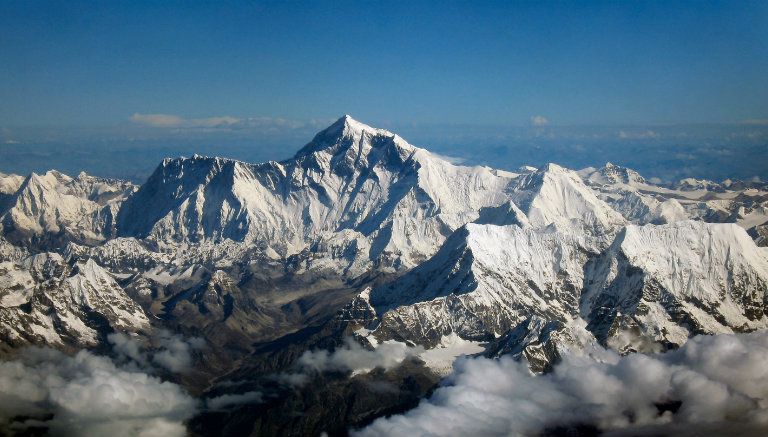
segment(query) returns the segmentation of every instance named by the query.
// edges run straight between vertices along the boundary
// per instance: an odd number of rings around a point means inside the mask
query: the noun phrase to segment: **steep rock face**
[[[750,236],[754,239],[756,244],[761,247],[768,247],[768,224],[763,224],[750,228],[748,232],[749,232]]]
[[[505,202],[504,190],[511,180],[482,167],[457,167],[435,157],[428,152],[414,147],[390,132],[372,128],[346,116],[318,135],[290,160],[253,165],[231,160],[197,157],[164,161],[145,185],[125,205],[118,216],[118,235],[151,239],[159,243],[230,239],[250,243],[283,256],[299,253],[328,234],[351,230],[369,241],[367,257],[373,260],[386,258],[411,265],[434,253],[446,236],[465,223],[477,218],[477,210]]]
[[[533,315],[548,319],[568,320],[577,315],[579,298],[583,280],[583,267],[590,253],[588,240],[567,235],[551,230],[523,229],[516,225],[502,226],[469,224],[454,234],[434,257],[391,284],[373,289],[370,293],[370,302],[379,315],[379,323],[374,334],[383,338],[400,338],[430,346],[444,336],[455,333],[466,339],[488,339],[505,332],[527,317]]]
[[[93,259],[99,264],[116,273],[146,272],[164,263],[171,263],[171,254],[150,251],[142,241],[131,238],[114,238],[99,246],[92,247],[82,246],[70,242],[63,252],[64,257],[71,258]]]
[[[4,238],[0,236],[0,262],[5,261],[20,261],[28,256],[29,256],[29,251],[25,248],[13,245]]]
[[[592,347],[596,344],[595,338],[585,329],[585,325],[582,320],[576,319],[566,322],[559,320],[547,320],[536,316],[532,316],[527,318],[503,335],[489,343],[483,355],[492,358],[497,358],[505,355],[517,359],[525,359],[533,372],[541,373],[550,371],[553,365],[559,362],[564,355],[577,351]]]
[[[564,234],[548,229],[523,229],[516,225],[502,226],[470,224],[455,233],[434,257],[392,283],[366,291],[353,302],[345,314],[358,314],[355,322],[368,328],[378,340],[393,339],[434,347],[443,336],[454,333],[467,340],[489,340],[515,328],[514,340],[506,341],[505,350],[515,350],[518,355],[527,350],[531,342],[541,345],[550,340],[547,332],[562,332],[559,345],[567,344],[574,331],[563,327],[582,319],[596,340],[620,350],[655,350],[682,345],[693,334],[750,331],[768,326],[768,255],[765,249],[757,247],[744,230],[737,225],[682,221],[665,225],[628,226],[617,234],[612,244],[597,251],[589,248],[600,247],[593,237]],[[539,361],[556,356],[552,348],[536,352]],[[528,319],[542,321],[534,323],[537,328],[519,325]],[[543,329],[544,324],[555,324],[552,329]]]
[[[624,331],[630,331],[663,344],[682,345],[690,335],[752,330],[767,327],[768,258],[765,250],[756,246],[744,230],[734,224],[711,224],[689,221],[665,225],[628,226],[617,238],[609,249],[587,268],[589,282],[582,297],[581,313],[589,322],[589,327],[600,341],[606,342]]]
[[[585,172],[584,176],[587,182],[594,184],[614,186],[620,184],[635,187],[648,184],[645,178],[634,170],[607,162],[605,166],[599,169]]]
[[[122,200],[133,192],[134,188],[130,183],[92,177],[82,173],[75,179],[55,171],[50,171],[42,175],[30,174],[11,197],[5,201],[6,208],[0,217],[0,225],[5,238],[18,245],[24,245],[42,249],[61,247],[70,241],[90,245],[99,244],[114,233],[114,218]]]
[[[2,215],[9,206],[11,200],[14,194],[19,188],[24,181],[24,177],[17,175],[0,173],[0,215]]]
[[[29,257],[20,263],[6,262],[0,263],[0,336],[7,345],[16,346],[31,344],[59,346],[93,346],[101,341],[104,334],[112,330],[135,332],[149,329],[149,322],[141,308],[127,296],[111,275],[91,260],[70,265],[58,254],[44,253]]]

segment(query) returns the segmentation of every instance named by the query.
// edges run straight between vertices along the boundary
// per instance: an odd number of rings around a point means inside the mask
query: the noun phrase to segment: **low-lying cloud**
[[[245,393],[233,394],[227,394],[212,398],[206,399],[206,405],[208,409],[213,410],[221,409],[235,405],[245,404],[260,403],[263,399],[263,394],[259,391],[250,391]]]
[[[24,351],[17,360],[0,363],[0,428],[11,434],[33,430],[46,429],[53,435],[79,435],[116,437],[125,436],[182,436],[187,433],[183,422],[194,414],[197,408],[196,401],[175,384],[163,381],[140,370],[118,366],[109,358],[82,351],[73,356],[51,349],[32,348]]]
[[[114,352],[121,361],[143,368],[149,366],[159,367],[174,373],[184,373],[191,369],[193,362],[193,354],[204,347],[204,340],[197,337],[186,338],[165,330],[160,330],[152,337],[151,341],[154,345],[151,351],[146,349],[139,340],[123,333],[113,333],[108,336],[108,340],[111,344]]]
[[[378,420],[353,435],[360,436],[428,436],[451,435],[493,436],[535,435],[558,429],[580,426],[592,427],[611,435],[701,435],[727,431],[732,435],[768,435],[768,331],[750,334],[695,337],[677,351],[651,355],[636,354],[623,357],[606,350],[587,355],[566,357],[549,375],[533,376],[524,363],[505,358],[498,360],[480,358],[459,360],[446,385],[438,389],[433,396],[408,413]]]
[[[396,342],[386,342],[371,350],[365,348],[352,339],[347,339],[342,347],[337,348],[332,352],[325,350],[307,351],[298,360],[299,367],[320,372],[325,371],[352,371],[356,373],[363,373],[371,371],[375,368],[392,369],[401,363],[408,357],[416,353],[416,348],[411,348],[402,343]]]
[[[324,350],[305,351],[296,363],[294,371],[276,375],[276,379],[289,385],[302,386],[313,373],[332,372],[350,372],[354,375],[368,372],[377,368],[388,370],[395,368],[408,358],[416,355],[424,349],[416,347],[409,347],[403,343],[395,342],[385,342],[379,345],[374,349],[368,349],[362,346],[351,338],[347,338],[343,345],[332,351]]]
[[[549,124],[549,120],[545,117],[541,115],[535,115],[530,117],[530,121],[533,126],[545,126]]]
[[[198,337],[186,338],[171,333],[167,331],[161,331],[157,336],[159,350],[155,352],[152,358],[152,362],[172,372],[181,373],[188,371],[192,367],[193,361],[193,351],[202,349],[205,341]]]

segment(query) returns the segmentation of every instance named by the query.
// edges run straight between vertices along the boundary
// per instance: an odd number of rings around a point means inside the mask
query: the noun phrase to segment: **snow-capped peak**
[[[413,152],[415,148],[397,135],[389,131],[369,126],[354,119],[350,115],[345,115],[315,136],[313,140],[296,153],[296,158],[317,152],[324,151],[332,155],[337,155],[351,148],[358,149],[360,153],[366,153],[372,148],[378,148],[392,145]]]
[[[608,185],[623,185],[634,186],[647,183],[645,179],[637,172],[631,169],[608,162],[603,167],[599,169],[584,169],[581,173],[589,183]]]
[[[575,221],[599,232],[614,229],[626,222],[621,216],[596,196],[594,192],[585,185],[577,173],[550,162],[540,170],[522,175],[518,180],[512,195],[513,200],[527,216],[531,225],[539,227],[554,225],[560,227],[570,227]]]

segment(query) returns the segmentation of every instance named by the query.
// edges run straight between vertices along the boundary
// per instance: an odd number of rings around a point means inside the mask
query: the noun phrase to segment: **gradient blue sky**
[[[482,125],[526,125],[535,114],[546,117],[552,125],[635,125],[693,123],[736,123],[747,119],[768,120],[768,2],[335,2],[48,2],[0,1],[0,126],[106,126],[129,122],[132,114],[172,114],[189,119],[215,117],[280,117],[294,120],[329,119],[347,113],[372,124],[405,123],[456,123]]]

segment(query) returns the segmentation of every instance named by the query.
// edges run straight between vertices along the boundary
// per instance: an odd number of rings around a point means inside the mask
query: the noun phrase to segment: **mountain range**
[[[199,156],[165,159],[143,185],[80,174],[73,178],[53,170],[41,175],[0,175],[0,351],[10,357],[26,346],[49,346],[70,353],[84,348],[109,353],[111,335],[124,332],[152,350],[158,331],[204,340],[206,346],[194,355],[190,372],[164,375],[199,396],[238,396],[249,390],[272,391],[271,400],[236,403],[224,411],[204,411],[189,423],[195,434],[241,434],[338,432],[412,406],[449,372],[456,357],[469,354],[524,359],[533,372],[548,372],[565,354],[596,344],[625,353],[678,349],[693,335],[748,332],[768,328],[768,183],[685,179],[675,184],[655,184],[630,169],[613,164],[574,171],[554,164],[511,170],[458,166],[393,134],[344,116],[319,133],[291,159],[254,164],[224,158]],[[313,350],[344,350],[350,340],[367,352],[400,344],[409,350],[396,367],[354,372],[339,379],[320,374],[299,389],[274,375],[306,375],[295,370]],[[309,410],[307,396],[331,395],[341,406],[327,411]],[[360,387],[384,381],[399,387],[398,394],[376,395]],[[294,411],[306,412],[304,420],[288,425]]]

